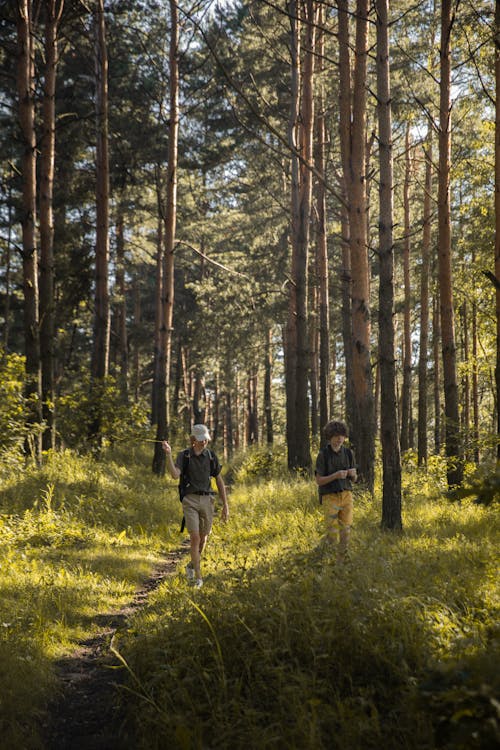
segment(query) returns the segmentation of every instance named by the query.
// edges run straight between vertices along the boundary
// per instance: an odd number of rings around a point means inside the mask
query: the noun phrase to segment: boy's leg
[[[197,579],[201,578],[200,563],[201,565],[200,543],[201,537],[199,532],[193,531],[190,534],[190,548],[191,562],[194,572],[194,577]]]
[[[325,523],[325,541],[328,546],[334,545],[338,541],[339,527],[339,513],[341,509],[338,503],[338,493],[334,493],[323,496],[323,504]]]
[[[194,573],[193,577],[197,579],[201,578],[200,567],[200,560],[201,556],[200,551],[201,537],[203,532],[200,529],[200,502],[198,496],[186,495],[183,500],[183,509],[186,522],[186,526],[190,536],[190,548],[191,566]],[[187,576],[191,579],[191,573]]]
[[[352,492],[348,491],[343,491],[339,500],[339,504],[342,505],[338,515],[339,529],[339,542],[337,552],[337,561],[341,562],[345,561],[348,549],[351,527],[353,519],[353,505]]]

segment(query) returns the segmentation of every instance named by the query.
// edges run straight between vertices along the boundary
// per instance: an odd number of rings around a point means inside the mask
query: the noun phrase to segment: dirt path
[[[162,581],[165,577],[175,572],[181,559],[186,553],[186,547],[181,547],[167,554],[163,562],[159,564],[128,605],[116,613],[95,615],[94,621],[100,629],[97,635],[80,643],[75,652],[57,663],[56,668],[61,684],[60,694],[49,709],[50,716],[45,731],[45,750],[134,750],[133,738],[127,736],[123,718],[117,708],[117,690],[123,678],[123,670],[112,668],[117,666],[117,661],[109,649],[111,639],[118,629],[126,626],[127,620],[145,604],[149,595]]]

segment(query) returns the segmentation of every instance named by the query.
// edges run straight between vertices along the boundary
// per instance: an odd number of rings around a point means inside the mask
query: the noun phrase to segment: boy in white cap
[[[185,521],[190,537],[190,545],[191,561],[186,568],[186,573],[189,580],[193,580],[196,587],[201,587],[203,583],[201,572],[201,556],[204,550],[212,527],[214,508],[214,493],[211,486],[211,476],[215,478],[217,489],[223,505],[221,515],[222,519],[225,523],[229,516],[229,510],[225,485],[221,475],[221,466],[216,455],[207,449],[207,445],[211,438],[208,428],[201,423],[193,426],[190,438],[191,448],[179,452],[174,463],[172,456],[172,449],[167,441],[163,441],[162,446],[166,454],[168,472],[173,479],[179,479],[182,474],[183,492],[182,502]]]

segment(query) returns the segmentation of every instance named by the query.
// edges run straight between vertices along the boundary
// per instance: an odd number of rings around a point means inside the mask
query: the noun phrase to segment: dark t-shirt
[[[354,458],[352,450],[342,445],[339,451],[335,452],[329,443],[326,448],[321,450],[317,456],[315,473],[321,476],[327,476],[341,470],[345,470],[354,468]],[[351,479],[347,478],[345,479],[336,479],[329,483],[318,487],[320,496],[352,489]]]
[[[211,486],[211,476],[217,477],[221,470],[221,465],[216,455],[205,448],[199,456],[194,453],[192,449],[189,449],[189,458],[186,471],[188,483],[186,487],[185,494],[196,493],[213,493]],[[175,464],[182,472],[183,468],[185,451],[181,451],[176,458]],[[210,453],[212,456],[212,472],[211,467]]]

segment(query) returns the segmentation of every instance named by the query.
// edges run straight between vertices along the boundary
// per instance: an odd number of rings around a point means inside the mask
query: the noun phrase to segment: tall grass
[[[494,514],[473,504],[452,505],[446,500],[422,495],[422,472],[406,476],[405,533],[397,536],[379,530],[380,507],[360,492],[357,496],[350,565],[339,569],[331,558],[319,556],[316,547],[323,528],[315,490],[309,482],[270,482],[235,487],[231,500],[232,518],[227,526],[218,524],[207,550],[205,587],[194,592],[180,574],[163,585],[146,611],[138,615],[130,632],[116,644],[130,671],[132,691],[128,699],[130,715],[134,717],[139,748],[309,748],[395,748],[494,748],[498,739],[498,714],[494,696],[499,684],[498,671],[496,556],[498,532]]]
[[[101,462],[67,453],[51,456],[41,471],[33,467],[22,468],[13,460],[2,462],[0,482],[0,669],[2,676],[0,695],[0,748],[40,748],[39,727],[48,701],[57,686],[54,679],[54,660],[73,649],[77,641],[96,632],[96,614],[114,612],[130,601],[140,581],[146,577],[163,549],[171,547],[177,542],[177,522],[179,511],[175,487],[151,476],[145,453],[131,460],[130,452],[111,455]]]
[[[498,612],[497,573],[498,523],[496,507],[484,508],[468,501],[452,504],[442,496],[446,478],[439,463],[426,472],[407,465],[404,476],[404,533],[396,535],[380,531],[381,506],[357,489],[350,564],[340,569],[316,548],[323,532],[314,483],[272,477],[285,472],[278,455],[266,455],[236,462],[232,472],[231,517],[227,526],[217,521],[204,560],[205,587],[194,591],[183,578],[184,562],[150,597],[148,604],[112,641],[117,661],[129,676],[123,702],[137,750],[215,748],[379,749],[447,748],[453,750],[496,747],[498,738]],[[66,453],[50,457],[43,469],[20,469],[13,457],[0,463],[0,748],[42,748],[39,728],[56,685],[53,661],[72,650],[78,640],[96,632],[97,614],[112,613],[128,602],[163,551],[179,546],[179,506],[175,484],[150,475],[150,451],[137,444],[111,452],[99,461]]]

